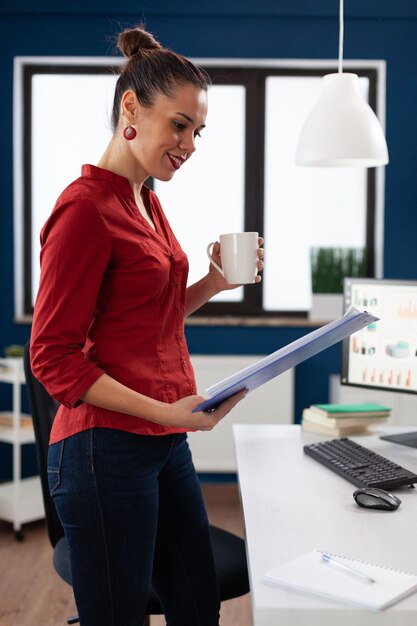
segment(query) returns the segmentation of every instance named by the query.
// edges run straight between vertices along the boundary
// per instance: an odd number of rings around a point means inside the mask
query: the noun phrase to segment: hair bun
[[[117,43],[118,47],[125,57],[129,58],[146,50],[162,49],[162,47],[152,34],[143,29],[144,28],[140,25],[131,29],[126,29],[119,34]]]

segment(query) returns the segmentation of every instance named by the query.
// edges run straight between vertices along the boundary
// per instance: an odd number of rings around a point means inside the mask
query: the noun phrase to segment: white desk
[[[264,571],[316,548],[417,574],[417,489],[407,488],[395,491],[403,502],[395,513],[358,508],[352,497],[355,486],[309,457],[303,451],[303,444],[323,440],[326,436],[303,433],[299,426],[267,425],[235,425],[234,429],[240,489],[245,519],[247,549],[253,605],[254,626],[414,626],[417,622],[417,592],[385,611],[375,612],[288,591],[266,585],[262,581]],[[351,438],[417,473],[417,450],[380,440],[375,434]],[[382,427],[378,432],[406,432],[414,429],[409,427]]]

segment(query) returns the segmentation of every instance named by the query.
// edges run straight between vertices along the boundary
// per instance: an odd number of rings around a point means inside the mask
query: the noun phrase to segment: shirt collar
[[[131,186],[127,178],[105,169],[89,164],[84,164],[82,167],[82,176],[85,177],[103,180],[108,182],[117,187],[122,188],[126,192],[133,193]]]

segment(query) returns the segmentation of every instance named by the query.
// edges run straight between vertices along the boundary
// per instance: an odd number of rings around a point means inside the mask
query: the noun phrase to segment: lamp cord
[[[338,69],[338,73],[342,73],[343,46],[344,30],[344,18],[343,16],[344,0],[340,0],[339,7],[339,48]]]

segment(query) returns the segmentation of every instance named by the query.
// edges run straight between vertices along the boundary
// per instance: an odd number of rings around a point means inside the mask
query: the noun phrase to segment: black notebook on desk
[[[342,317],[323,326],[311,332],[262,359],[217,383],[206,390],[208,398],[192,411],[196,412],[216,408],[221,402],[243,389],[251,391],[287,370],[322,351],[379,319],[366,311],[362,312],[351,306]]]

